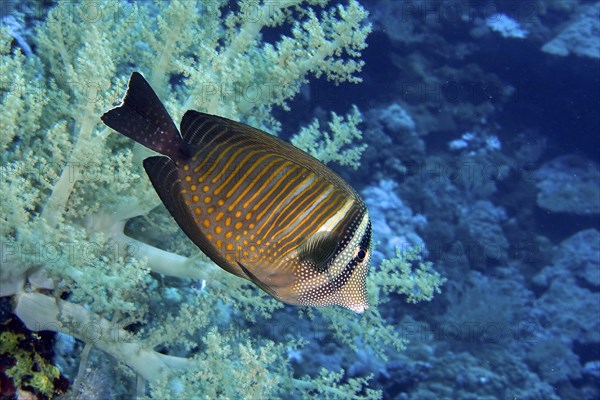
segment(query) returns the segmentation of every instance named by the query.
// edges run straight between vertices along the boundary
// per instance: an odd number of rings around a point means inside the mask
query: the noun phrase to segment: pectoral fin
[[[298,250],[298,255],[301,260],[309,265],[318,272],[322,273],[326,271],[328,267],[328,263],[335,253],[339,242],[339,235],[332,232],[318,232],[313,235],[300,246]]]

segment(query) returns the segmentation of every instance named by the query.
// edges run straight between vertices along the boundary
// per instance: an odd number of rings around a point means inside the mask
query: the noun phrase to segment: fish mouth
[[[369,308],[367,304],[352,304],[345,306],[352,311],[357,312],[355,313],[361,314]]]

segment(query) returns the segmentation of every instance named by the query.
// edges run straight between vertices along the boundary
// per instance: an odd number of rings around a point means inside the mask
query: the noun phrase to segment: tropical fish
[[[157,95],[141,74],[134,72],[130,78],[126,94],[120,105],[107,111],[101,118],[106,125],[161,155],[145,158],[143,165],[159,197],[180,227],[201,251],[224,270],[251,281],[273,297],[288,304],[318,306],[339,305],[359,313],[367,309],[366,279],[371,251],[371,224],[365,204],[357,193],[340,177],[312,156],[269,134],[250,126],[221,117],[190,110],[183,116],[179,131]]]

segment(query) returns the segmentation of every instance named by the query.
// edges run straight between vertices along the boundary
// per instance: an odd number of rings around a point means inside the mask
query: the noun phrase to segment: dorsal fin
[[[327,269],[327,263],[336,252],[339,241],[339,236],[333,232],[326,231],[328,232],[318,232],[313,235],[300,246],[298,250],[298,256],[300,260],[306,263],[319,272],[325,272]]]
[[[229,119],[192,110],[188,110],[184,115],[180,124],[181,134],[187,145],[191,147],[195,154],[203,149],[222,142],[250,141],[260,146],[264,151],[292,161],[315,173],[320,177],[332,182],[336,187],[354,198],[359,198],[358,194],[341,178],[315,158],[278,138],[254,127]]]
[[[210,136],[217,136],[214,134],[227,130],[231,127],[231,123],[235,123],[235,122],[221,117],[192,110],[188,110],[183,117],[180,126],[182,136],[185,142],[196,148],[205,146],[210,140]]]

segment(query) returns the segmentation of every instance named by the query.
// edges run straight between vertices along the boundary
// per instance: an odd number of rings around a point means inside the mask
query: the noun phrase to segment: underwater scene
[[[166,0],[0,1],[0,399],[272,399],[519,400],[600,399],[600,0]]]

